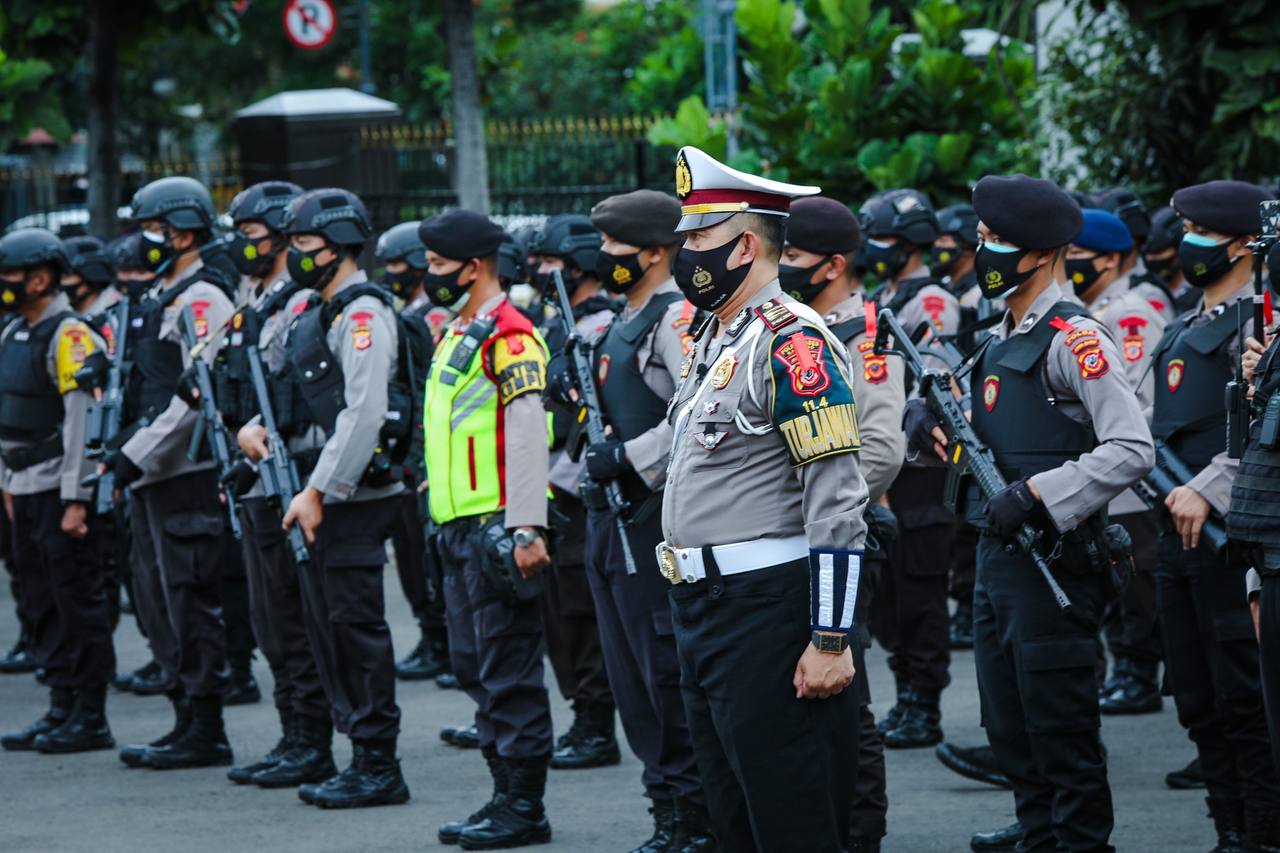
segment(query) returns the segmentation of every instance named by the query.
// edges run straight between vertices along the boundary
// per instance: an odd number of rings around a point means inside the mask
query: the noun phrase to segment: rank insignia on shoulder
[[[862,354],[864,370],[864,380],[871,384],[881,384],[888,378],[887,359],[885,355],[875,353],[875,340],[864,340],[857,343],[857,348]]]
[[[352,331],[352,342],[355,350],[366,350],[372,345],[372,330],[370,321],[374,318],[372,313],[362,311],[351,314],[351,318],[354,325]]]
[[[787,368],[792,391],[799,396],[817,396],[826,390],[832,382],[823,359],[826,342],[822,337],[809,335],[803,332],[796,332],[785,339],[783,343],[774,350],[773,357]]]
[[[714,366],[712,374],[712,387],[716,390],[722,390],[728,386],[736,369],[737,358],[734,354],[720,359]]]
[[[769,299],[755,309],[755,313],[762,319],[768,329],[775,332],[783,328],[796,320],[796,315],[784,305],[774,300]]]

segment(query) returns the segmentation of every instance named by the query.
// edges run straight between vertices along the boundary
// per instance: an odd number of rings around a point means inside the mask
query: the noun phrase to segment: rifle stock
[[[1140,497],[1150,510],[1163,510],[1165,500],[1173,489],[1186,484],[1193,478],[1194,474],[1169,446],[1162,439],[1154,439],[1155,463],[1150,473],[1132,486],[1131,490]],[[1227,545],[1227,534],[1222,521],[1214,511],[1201,529],[1201,539],[1207,542],[1215,552],[1222,553]]]

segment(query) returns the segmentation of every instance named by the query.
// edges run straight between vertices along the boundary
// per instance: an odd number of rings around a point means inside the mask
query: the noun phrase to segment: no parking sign
[[[338,24],[338,15],[332,0],[290,0],[284,5],[283,22],[286,35],[293,44],[301,49],[314,50],[321,49],[330,43],[335,36]]]

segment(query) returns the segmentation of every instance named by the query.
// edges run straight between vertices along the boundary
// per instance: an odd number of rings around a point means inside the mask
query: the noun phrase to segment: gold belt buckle
[[[659,564],[661,573],[668,581],[674,585],[683,582],[676,557],[674,548],[663,543],[660,547],[660,551]]]

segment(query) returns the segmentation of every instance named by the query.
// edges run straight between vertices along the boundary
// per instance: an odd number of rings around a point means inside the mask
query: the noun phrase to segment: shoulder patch
[[[92,335],[86,323],[78,320],[64,323],[60,333],[55,352],[55,368],[57,373],[59,394],[65,394],[79,387],[73,375],[84,365],[88,356],[97,349]]]
[[[209,326],[207,314],[211,303],[207,300],[194,300],[190,304],[194,321],[194,328],[195,334],[198,339],[203,339],[208,336]]]
[[[875,341],[865,339],[857,343],[857,347],[862,356],[865,381],[871,384],[881,384],[888,378],[887,359],[886,355],[879,355],[875,353]]]
[[[945,310],[946,302],[942,296],[936,295],[927,295],[922,297],[922,304],[925,311],[929,316],[936,331],[942,331],[942,315]]]
[[[775,337],[770,361],[773,396],[771,419],[785,443],[793,465],[797,466],[825,457],[858,450],[860,445],[855,406],[852,391],[826,340],[819,334],[811,330],[797,332],[784,338]]]
[[[349,316],[353,324],[352,329],[352,345],[355,350],[360,351],[369,349],[372,344],[372,325],[373,313],[366,311],[356,311]]]
[[[1079,328],[1065,322],[1062,324],[1070,328],[1063,340],[1063,344],[1071,351],[1078,364],[1082,378],[1088,380],[1096,379],[1106,374],[1110,367],[1102,350],[1096,329]],[[1068,331],[1058,326],[1056,319],[1053,325],[1063,331]]]
[[[531,392],[540,392],[545,386],[546,357],[536,339],[526,332],[515,332],[497,337],[492,346],[492,370],[498,389],[500,403],[504,405],[518,397]]]
[[[681,349],[682,355],[689,356],[693,351],[696,339],[692,327],[692,323],[696,313],[696,308],[686,299],[681,306],[681,310],[671,324],[672,329],[684,329],[680,334]]]
[[[1138,316],[1127,316],[1121,318],[1118,324],[1124,332],[1122,343],[1123,347],[1123,357],[1130,362],[1136,362],[1141,360],[1145,352],[1145,338],[1141,331],[1149,323],[1146,318]]]
[[[775,332],[796,321],[796,315],[788,308],[777,300],[769,299],[756,308],[755,312],[762,320],[768,329]]]

